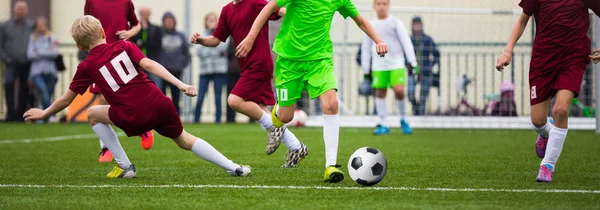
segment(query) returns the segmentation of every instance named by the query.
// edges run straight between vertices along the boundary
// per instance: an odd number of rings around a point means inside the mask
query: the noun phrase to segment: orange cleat
[[[111,152],[107,149],[102,149],[100,153],[100,157],[98,158],[98,162],[112,162],[113,156]]]
[[[140,142],[143,148],[143,149],[148,150],[152,147],[154,140],[154,136],[152,131],[148,131],[140,136],[141,138],[141,142]]]

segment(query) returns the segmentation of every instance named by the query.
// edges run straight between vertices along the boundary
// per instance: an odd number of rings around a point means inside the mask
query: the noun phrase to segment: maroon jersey
[[[84,14],[93,16],[98,19],[101,23],[106,35],[106,41],[110,44],[120,39],[115,35],[117,31],[128,30],[132,26],[138,25],[138,20],[135,14],[134,6],[131,0],[86,0],[84,10]]]
[[[589,63],[589,58],[591,42],[587,35],[590,22],[588,8],[593,10],[596,14],[600,14],[600,1],[596,0],[521,0],[519,6],[523,8],[523,13],[535,17],[536,31],[531,61],[531,69],[537,71],[548,71],[553,68],[574,64]]]
[[[231,2],[222,8],[217,27],[212,35],[224,42],[231,35],[236,46],[248,35],[254,21],[262,9],[268,2],[265,0],[244,0],[235,4]],[[272,78],[273,72],[273,64],[269,42],[268,31],[268,24],[265,24],[256,37],[253,47],[250,51],[247,56],[243,58],[239,58],[239,64],[243,75],[245,71],[252,71],[247,76],[255,79]],[[280,18],[277,11],[268,19],[275,20]]]

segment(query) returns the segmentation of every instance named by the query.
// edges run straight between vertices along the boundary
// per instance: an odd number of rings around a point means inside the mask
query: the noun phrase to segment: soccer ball
[[[294,118],[287,124],[289,127],[304,127],[308,118],[308,115],[302,110],[295,110],[294,114]]]
[[[355,151],[351,156],[348,163],[348,168],[349,174],[352,179],[359,184],[367,186],[375,185],[383,179],[386,174],[387,170],[387,161],[385,157],[382,152],[377,149],[369,147],[364,147]]]

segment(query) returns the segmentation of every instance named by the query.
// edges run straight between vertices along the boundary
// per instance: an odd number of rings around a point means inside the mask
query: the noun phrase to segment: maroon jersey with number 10
[[[129,136],[137,136],[153,129],[162,135],[171,138],[177,138],[183,130],[179,117],[171,100],[162,93],[153,82],[148,79],[139,64],[141,60],[145,57],[134,43],[123,41],[118,41],[111,44],[103,44],[93,48],[90,53],[78,66],[74,77],[68,89],[80,94],[84,94],[87,88],[94,82],[110,105],[109,114],[110,119],[115,125],[123,130]]]

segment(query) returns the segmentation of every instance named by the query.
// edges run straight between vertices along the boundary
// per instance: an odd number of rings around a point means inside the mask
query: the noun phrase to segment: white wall
[[[10,0],[0,0],[0,21],[3,21],[9,18],[10,16]]]

